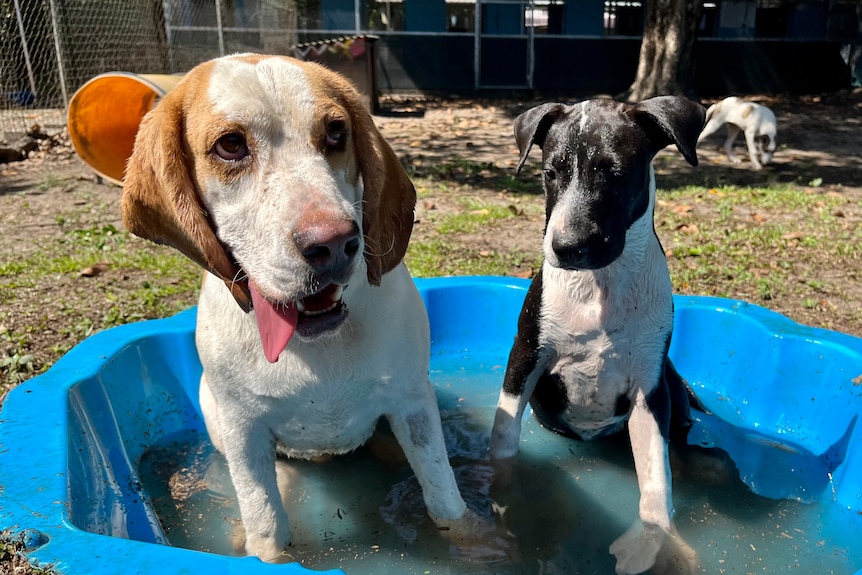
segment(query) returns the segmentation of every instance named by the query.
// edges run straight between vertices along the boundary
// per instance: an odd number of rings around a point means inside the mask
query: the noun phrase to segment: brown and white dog
[[[742,162],[733,152],[733,146],[741,131],[744,135],[752,168],[758,170],[767,164],[771,163],[776,146],[777,123],[774,114],[768,107],[736,97],[729,97],[708,107],[704,129],[699,136],[698,143],[719,130],[722,126],[726,126],[727,135],[723,148],[728,158],[735,164]]]
[[[176,248],[207,270],[197,312],[196,342],[203,368],[199,397],[206,427],[215,447],[226,456],[246,533],[245,550],[267,561],[288,560],[284,550],[290,539],[287,515],[280,499],[275,467],[276,453],[298,458],[347,453],[366,442],[381,417],[386,417],[420,483],[429,515],[452,535],[474,531],[476,517],[466,508],[448,460],[435,395],[428,378],[429,326],[424,304],[402,260],[412,230],[415,190],[391,148],[379,133],[356,92],[342,77],[320,66],[283,57],[245,54],[220,58],[197,66],[143,119],[125,177],[122,209],[125,226],[138,236]]]

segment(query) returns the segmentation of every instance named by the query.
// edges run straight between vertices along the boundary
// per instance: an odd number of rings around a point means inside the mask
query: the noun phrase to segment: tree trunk
[[[694,50],[702,4],[702,1],[676,0],[649,0],[646,4],[647,11],[637,73],[634,82],[622,96],[623,99],[638,101],[658,95],[694,95]]]

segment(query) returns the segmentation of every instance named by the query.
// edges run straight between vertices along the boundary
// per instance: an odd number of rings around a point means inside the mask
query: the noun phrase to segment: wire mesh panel
[[[0,5],[2,16],[0,23],[0,108],[2,112],[0,126],[4,131],[25,131],[33,121],[33,113],[25,115],[25,111],[40,107],[49,108],[64,104],[59,82],[50,8],[48,2],[16,0],[4,0]]]
[[[77,89],[91,78],[104,72],[164,73],[185,72],[202,61],[227,53],[256,52],[291,54],[296,43],[316,39],[319,34],[300,34],[299,30],[320,27],[321,0],[137,0],[126,2],[114,0],[1,0],[0,8],[0,140],[8,132],[21,133],[36,121],[43,121],[49,109],[62,123],[62,112]]]
[[[62,111],[77,88],[95,75],[112,70],[139,72],[166,72],[169,65],[162,0],[141,0],[134,2],[118,2],[113,0],[5,0],[0,5],[3,17],[0,26],[0,126],[4,132],[18,132],[28,129],[33,122],[45,122],[45,117],[62,119]]]
[[[170,47],[171,66],[176,70],[184,71],[207,59],[231,53],[254,52],[288,54],[297,42],[298,14],[309,1],[281,0],[164,0],[167,39]]]

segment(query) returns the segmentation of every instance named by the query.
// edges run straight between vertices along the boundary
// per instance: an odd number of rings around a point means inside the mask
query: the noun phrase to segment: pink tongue
[[[286,306],[281,305],[277,308],[262,296],[254,286],[250,284],[250,290],[258,327],[267,360],[271,363],[277,362],[280,354],[285,348],[295,331],[298,319],[298,311],[293,303]]]

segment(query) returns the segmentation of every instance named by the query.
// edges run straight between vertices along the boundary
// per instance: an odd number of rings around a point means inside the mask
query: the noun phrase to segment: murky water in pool
[[[482,516],[492,514],[492,499],[514,541],[505,560],[483,564],[461,560],[426,515],[419,488],[408,467],[384,463],[366,449],[328,462],[279,462],[282,477],[290,479],[286,505],[291,523],[291,554],[309,569],[344,569],[349,575],[390,573],[417,574],[493,573],[498,574],[613,574],[614,561],[607,547],[632,524],[637,514],[638,491],[629,449],[624,437],[585,443],[562,438],[541,428],[529,417],[525,422],[522,446],[506,489],[490,488],[491,470],[484,459],[502,367],[460,374],[457,366],[437,366],[441,372],[431,374],[438,387],[449,452],[467,503]],[[697,552],[704,573],[805,573],[851,575],[862,567],[862,517],[835,507],[765,499],[751,493],[719,458],[691,455],[674,461],[674,496],[678,533]],[[205,437],[191,432],[188,436],[167,438],[147,453],[141,463],[142,480],[172,545],[235,556],[232,540],[239,514],[223,457],[215,453]],[[467,398],[453,393],[470,388]]]

